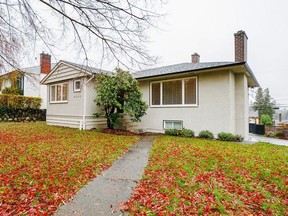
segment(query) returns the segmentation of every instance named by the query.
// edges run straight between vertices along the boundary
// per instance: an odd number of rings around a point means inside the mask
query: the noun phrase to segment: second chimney
[[[245,32],[241,30],[234,34],[235,40],[235,62],[246,62],[247,60],[247,40],[248,38]]]
[[[191,55],[192,59],[192,63],[195,64],[200,62],[200,55],[196,53],[195,53]]]
[[[40,55],[40,61],[41,73],[48,74],[50,72],[51,68],[51,56],[49,54],[45,54],[43,51]]]

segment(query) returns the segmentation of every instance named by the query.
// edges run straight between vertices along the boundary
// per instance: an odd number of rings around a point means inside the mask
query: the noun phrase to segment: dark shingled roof
[[[206,62],[202,63],[182,63],[173,65],[165,66],[157,68],[145,70],[133,73],[133,76],[138,79],[156,76],[167,75],[171,74],[184,72],[201,70],[205,69],[209,69],[226,66],[231,66],[235,65],[235,62]]]

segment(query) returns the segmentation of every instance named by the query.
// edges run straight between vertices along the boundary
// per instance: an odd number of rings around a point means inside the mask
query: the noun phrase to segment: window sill
[[[68,103],[68,101],[50,101],[50,104],[61,104]]]
[[[188,107],[192,108],[196,108],[200,105],[150,105],[150,108],[190,108]]]

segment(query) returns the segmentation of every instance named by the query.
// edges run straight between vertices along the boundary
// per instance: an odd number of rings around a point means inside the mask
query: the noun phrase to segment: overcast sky
[[[160,65],[165,65],[184,62],[189,62],[193,53],[196,52],[200,55],[200,62],[219,61],[234,61],[234,33],[240,30],[244,30],[248,37],[248,63],[260,84],[264,88],[269,88],[271,96],[277,100],[277,102],[288,104],[288,93],[287,89],[288,85],[288,0],[216,0],[170,0],[167,6],[168,14],[166,18],[167,25],[165,27],[166,31],[154,31],[151,35],[151,40],[154,42],[148,45],[152,53],[160,57]]]
[[[158,25],[163,30],[153,30],[147,33],[151,42],[146,45],[149,50],[151,55],[155,55],[159,57],[159,63],[154,67],[191,61],[191,54],[197,52],[200,56],[200,62],[219,61],[234,61],[234,34],[239,30],[244,30],[248,37],[248,63],[255,75],[258,81],[263,88],[269,88],[271,96],[281,103],[288,104],[288,90],[287,92],[288,73],[288,0],[181,0],[168,0],[167,4],[162,10],[168,14],[165,18],[165,23],[159,22]],[[62,59],[74,61],[71,51],[64,50],[62,53],[58,53],[58,60]],[[105,69],[111,70],[115,68],[115,64],[110,67]]]

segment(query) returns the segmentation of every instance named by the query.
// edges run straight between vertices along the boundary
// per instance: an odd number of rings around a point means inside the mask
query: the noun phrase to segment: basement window
[[[183,121],[177,120],[164,120],[163,123],[163,128],[166,129],[183,129]]]

